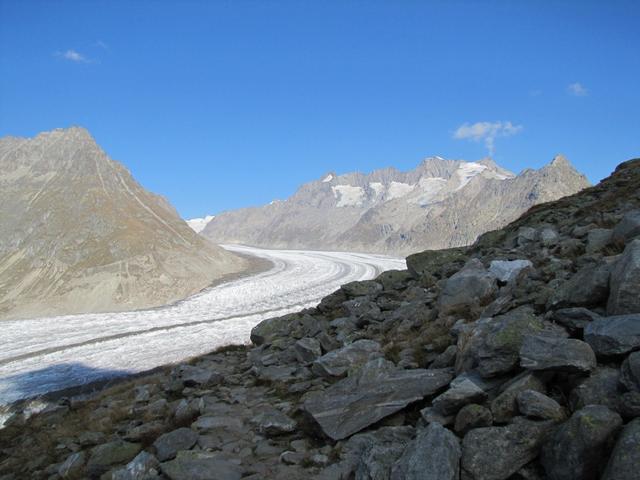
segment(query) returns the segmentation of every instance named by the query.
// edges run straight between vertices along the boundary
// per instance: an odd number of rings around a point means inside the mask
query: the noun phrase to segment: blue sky
[[[514,171],[543,165],[560,151],[594,182],[608,175],[619,162],[640,155],[640,1],[450,1],[174,1],[0,1],[0,135],[32,136],[43,130],[76,125],[87,127],[110,156],[124,163],[146,188],[167,196],[185,218],[261,203],[290,195],[299,184],[329,172],[367,171],[391,165],[403,170],[414,168],[425,155],[475,160],[487,155],[490,148],[497,163]]]

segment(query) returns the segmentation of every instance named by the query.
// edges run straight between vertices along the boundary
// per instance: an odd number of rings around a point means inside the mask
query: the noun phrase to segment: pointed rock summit
[[[41,133],[32,139],[9,137],[0,139],[0,288],[0,319],[134,309],[161,305],[181,299],[206,287],[224,275],[246,269],[246,261],[212,244],[193,232],[164,198],[146,191],[123,165],[109,158],[86,129],[78,127]]]
[[[391,167],[365,174],[357,172],[342,175],[328,174],[317,181],[302,185],[292,197],[276,204],[227,212],[217,216],[203,230],[204,235],[217,242],[241,243],[272,248],[288,248],[344,250],[388,253],[402,255],[425,249],[447,248],[471,244],[481,233],[501,227],[514,220],[532,206],[578,192],[589,185],[587,179],[576,171],[566,159],[559,155],[549,164],[539,170],[525,170],[519,176],[500,167],[489,157],[476,162],[449,160],[436,156],[425,158],[413,171],[401,172]]]

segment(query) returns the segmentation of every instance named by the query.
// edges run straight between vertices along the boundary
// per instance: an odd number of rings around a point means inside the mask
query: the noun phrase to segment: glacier
[[[151,309],[126,312],[73,315],[2,322],[3,344],[0,354],[0,405],[114,376],[136,373],[210,352],[221,346],[248,343],[251,329],[262,320],[314,306],[324,297],[348,282],[373,278],[385,270],[406,268],[406,260],[382,255],[339,252],[261,249],[236,245],[224,245],[227,250],[268,259],[273,265],[270,269],[253,276],[240,278],[211,288],[172,305]]]

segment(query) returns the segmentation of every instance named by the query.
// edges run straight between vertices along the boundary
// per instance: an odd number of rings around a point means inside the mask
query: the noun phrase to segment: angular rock
[[[111,442],[97,446],[91,449],[91,454],[87,465],[87,469],[90,475],[95,476],[99,476],[114,466],[127,463],[135,457],[141,450],[141,445],[120,440],[116,440]]]
[[[176,373],[182,381],[184,385],[188,387],[207,386],[211,386],[219,384],[223,379],[222,375],[210,369],[188,365],[182,365],[176,368]]]
[[[479,307],[489,304],[494,298],[498,289],[495,277],[485,269],[481,262],[475,258],[466,263],[464,268],[446,280],[439,298],[438,305],[440,312],[444,314],[466,314],[471,312]]]
[[[159,462],[155,457],[147,452],[142,451],[130,462],[123,468],[113,472],[111,478],[113,480],[149,480],[158,478],[159,472]]]
[[[517,394],[517,402],[519,411],[524,415],[531,418],[535,418],[545,420],[553,420],[558,421],[565,418],[565,413],[563,408],[553,399],[535,390],[525,390]]]
[[[554,311],[551,316],[551,319],[566,328],[569,332],[574,333],[582,332],[585,326],[597,319],[601,318],[599,315],[583,307],[571,307]]]
[[[493,416],[490,410],[487,408],[477,404],[471,404],[463,407],[455,417],[454,431],[460,435],[464,435],[472,429],[482,427],[488,427],[492,425],[493,421]]]
[[[292,323],[298,320],[300,314],[294,313],[282,316],[268,319],[261,322],[251,330],[250,338],[252,343],[257,346],[270,343],[278,337],[287,335],[289,329]]]
[[[541,230],[540,235],[540,239],[543,246],[549,247],[557,244],[560,237],[557,231],[554,228],[548,227]]]
[[[522,270],[533,267],[532,261],[521,259],[519,260],[494,260],[490,263],[489,272],[497,278],[500,282],[507,283],[515,279]]]
[[[610,229],[593,229],[588,233],[587,238],[586,253],[593,253],[597,252],[601,250],[610,243],[613,237],[613,231]]]
[[[640,351],[632,353],[626,358],[621,367],[621,372],[620,381],[628,390],[633,391],[640,392]]]
[[[620,377],[620,372],[618,369],[606,367],[598,367],[590,376],[573,389],[570,395],[570,401],[574,410],[582,408],[588,405],[603,405],[615,411],[619,411],[620,407],[620,393],[618,388]]]
[[[633,480],[638,478],[638,473],[640,469],[640,430],[640,418],[636,418],[627,424],[622,431],[616,443],[603,476],[601,480]]]
[[[623,241],[630,240],[640,235],[640,210],[633,210],[626,213],[625,214],[622,219],[613,229],[613,237],[614,239]]]
[[[487,398],[487,394],[473,382],[469,380],[464,380],[453,387],[436,397],[432,402],[433,409],[445,416],[456,414],[459,409],[468,404],[473,403],[481,403]]]
[[[562,371],[572,373],[588,373],[596,367],[596,357],[589,344],[579,340],[543,335],[527,335],[524,339],[520,352],[520,365],[524,368],[531,370],[545,370]]]
[[[356,281],[345,284],[340,287],[346,294],[348,296],[353,298],[357,297],[374,295],[382,291],[383,289],[382,285],[376,281],[372,280],[368,280],[364,281]]]
[[[406,259],[408,271],[417,279],[426,276],[439,275],[443,269],[450,268],[459,268],[467,259],[465,248],[449,248],[451,249],[433,250],[428,250],[411,255]]]
[[[444,352],[440,353],[433,361],[430,365],[430,368],[436,369],[437,368],[441,368],[452,367],[455,363],[457,352],[457,345],[451,345],[446,348]]]
[[[62,479],[77,480],[82,478],[86,460],[86,456],[85,452],[81,451],[70,454],[58,469],[58,474]]]
[[[616,263],[611,273],[610,290],[607,306],[607,315],[640,314],[640,269],[640,239],[636,239],[627,245],[623,253]]]
[[[513,379],[502,387],[501,393],[491,402],[491,410],[494,420],[499,423],[504,423],[510,420],[514,416],[518,410],[517,405],[517,396],[521,391],[530,390],[544,392],[545,386],[541,378],[540,374],[531,372],[526,372]]]
[[[506,426],[498,427],[477,428],[470,431],[465,436],[462,443],[462,470],[470,480],[505,480],[515,473],[522,467],[537,457],[541,446],[547,434],[554,427],[554,422],[549,421],[539,422],[528,420],[518,416],[514,422]]]
[[[270,411],[259,414],[253,421],[257,426],[260,433],[270,437],[293,432],[297,428],[297,423],[292,419],[278,410],[270,410]]]
[[[584,339],[592,348],[597,355],[619,355],[627,353],[631,351],[640,349],[640,314],[631,314],[606,317],[596,320],[587,325],[584,330]]]
[[[478,320],[470,332],[461,334],[458,339],[458,355],[456,359],[456,372],[459,373],[476,369],[484,377],[491,377],[510,372],[518,366],[519,353],[523,340],[526,335],[537,333],[545,329],[547,323],[535,315],[530,307],[523,306],[502,315],[489,319]]]
[[[426,429],[419,430],[414,441],[409,444],[392,469],[391,480],[458,480],[460,473],[460,464],[461,450],[458,438],[443,426],[432,422]]]
[[[341,460],[324,471],[324,474],[316,478],[325,480],[344,479],[350,478],[355,472],[355,478],[360,479],[389,478],[391,468],[403,452],[407,444],[414,436],[414,428],[406,426],[398,427],[384,427],[364,433],[354,435],[343,443],[340,455]]]
[[[322,356],[315,361],[312,366],[312,371],[317,375],[329,378],[334,377],[344,377],[350,369],[356,368],[372,359],[378,358],[382,356],[381,348],[379,343],[372,340],[359,340],[336,350],[334,350]]]
[[[605,262],[595,265],[590,265],[582,268],[566,282],[561,284],[554,292],[549,302],[550,308],[559,308],[576,306],[583,307],[596,306],[606,302],[609,295],[609,280],[611,272],[611,266]]]
[[[159,461],[162,462],[174,458],[179,450],[187,450],[194,446],[198,439],[198,433],[189,428],[180,428],[161,435],[153,444],[156,450],[156,455]]]
[[[452,376],[451,369],[427,370],[422,369],[400,370],[392,363],[380,358],[369,362],[349,377],[338,382],[325,390],[310,397],[304,402],[303,409],[318,423],[325,434],[334,440],[341,440],[386,417],[402,409],[409,404],[435,393],[450,383]]]
[[[299,362],[303,364],[308,364],[314,361],[322,355],[322,351],[320,342],[314,338],[305,337],[297,341],[294,346],[296,356]]]
[[[573,480],[577,478],[587,480],[596,480],[617,433],[622,424],[622,420],[618,414],[601,405],[590,405],[576,412],[550,436],[543,446],[541,454],[541,462],[548,477],[554,480]]]
[[[185,452],[185,454],[178,455],[176,459],[160,464],[162,472],[171,480],[241,480],[243,473],[242,468],[214,454],[189,452]]]

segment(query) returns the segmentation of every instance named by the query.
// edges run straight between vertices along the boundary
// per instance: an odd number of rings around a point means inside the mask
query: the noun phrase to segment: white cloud
[[[588,95],[588,89],[584,87],[581,83],[577,82],[568,85],[567,89],[569,93],[570,94],[576,96],[584,96]]]
[[[520,132],[524,128],[520,125],[515,125],[508,121],[498,121],[494,122],[477,122],[473,124],[465,123],[456,129],[453,135],[453,139],[466,139],[474,141],[484,141],[490,155],[493,155],[495,148],[495,139],[499,137],[506,137],[514,135]]]
[[[97,40],[95,44],[96,46],[101,48],[106,51],[108,51],[110,50],[108,44],[107,44],[101,40]]]
[[[55,55],[64,59],[70,61],[78,63],[88,63],[91,61],[86,57],[73,49],[69,49],[64,52],[55,52]]]

